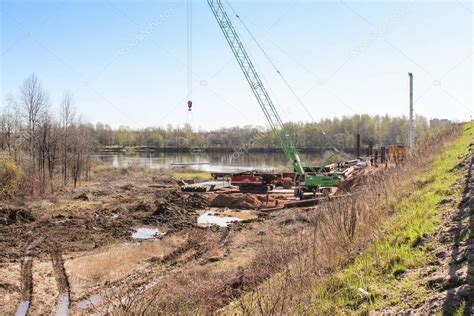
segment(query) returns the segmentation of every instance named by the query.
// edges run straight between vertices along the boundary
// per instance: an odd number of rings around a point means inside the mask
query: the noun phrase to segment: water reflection
[[[283,154],[275,153],[261,153],[243,154],[237,155],[229,153],[138,153],[134,155],[126,154],[117,154],[113,154],[97,155],[94,156],[113,166],[119,168],[125,168],[130,166],[152,168],[152,169],[169,168],[172,163],[188,164],[191,163],[201,163],[201,165],[190,166],[196,170],[211,172],[226,172],[245,171],[254,169],[265,171],[276,171],[282,169],[291,169],[291,165]],[[316,154],[305,154],[304,157],[312,163],[319,163],[322,159],[322,155]]]

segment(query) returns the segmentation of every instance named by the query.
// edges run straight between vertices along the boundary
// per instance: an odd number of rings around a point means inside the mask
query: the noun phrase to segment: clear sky
[[[192,124],[194,128],[209,129],[228,126],[258,125],[266,126],[266,122],[205,0],[193,0],[193,114],[187,112],[187,83],[186,0],[164,1],[123,1],[91,0],[43,1],[1,0],[1,89],[2,105],[8,94],[17,95],[20,83],[34,72],[49,91],[53,108],[58,106],[64,89],[74,92],[77,107],[87,121],[107,123],[114,127],[125,126],[138,127]],[[432,118],[467,120],[473,113],[472,93],[473,87],[473,1],[358,1],[258,0],[246,1],[228,0],[302,100],[315,120],[359,113],[401,115],[408,115],[408,72],[413,72],[415,80],[415,113]],[[264,78],[283,119],[306,122],[311,120],[239,22],[233,20]]]

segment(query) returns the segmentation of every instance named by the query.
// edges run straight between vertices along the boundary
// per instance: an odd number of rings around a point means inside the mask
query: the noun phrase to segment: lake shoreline
[[[107,164],[116,168],[141,167],[156,169],[177,167],[178,164],[193,166],[192,169],[207,172],[239,172],[253,170],[270,171],[292,169],[292,167],[285,155],[281,150],[275,150],[275,152],[182,152],[155,152],[133,151],[99,152],[92,156]],[[302,158],[309,164],[318,165],[326,160],[330,156],[327,151],[322,153],[302,153]],[[347,160],[353,157],[349,154],[340,152],[337,156],[336,160]]]

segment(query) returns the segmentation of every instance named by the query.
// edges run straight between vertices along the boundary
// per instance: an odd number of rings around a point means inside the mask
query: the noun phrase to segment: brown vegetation
[[[311,308],[314,292],[301,289],[309,289],[317,282],[349,261],[363,249],[374,235],[382,233],[375,230],[387,217],[391,216],[392,206],[396,201],[416,187],[419,174],[428,168],[435,155],[443,148],[441,145],[459,136],[460,126],[455,126],[439,134],[432,135],[418,148],[410,153],[411,157],[394,168],[390,168],[366,178],[349,196],[320,204],[318,207],[300,212],[283,212],[278,214],[280,225],[286,225],[283,230],[278,230],[273,219],[266,223],[276,231],[267,230],[262,233],[259,243],[253,247],[259,249],[253,256],[249,263],[220,271],[215,269],[184,272],[167,280],[167,288],[156,287],[141,300],[134,300],[133,306],[127,305],[127,311],[138,311],[145,305],[148,313],[205,312],[214,312],[234,299],[240,298],[228,307],[232,312],[269,314],[276,313],[304,313],[306,308]]]
[[[24,193],[30,196],[36,193],[43,194],[47,191],[54,192],[59,183],[65,185],[70,178],[75,188],[79,180],[88,177],[90,165],[90,155],[93,144],[92,136],[90,128],[81,122],[80,118],[75,113],[73,97],[66,92],[60,105],[60,119],[56,121],[50,109],[51,105],[48,93],[43,87],[37,77],[33,74],[23,82],[19,90],[19,95],[17,99],[10,97],[7,101],[7,105],[0,116],[0,147],[2,167],[0,171],[0,190],[3,194],[0,198],[8,198],[17,193],[18,181],[23,180],[21,187]]]
[[[100,295],[102,299],[91,309],[101,313],[108,312],[113,305],[118,313],[160,314],[165,313],[213,313],[230,303],[229,310],[245,313],[304,313],[313,299],[311,292],[302,292],[353,258],[370,241],[382,221],[391,215],[393,202],[416,187],[417,176],[428,167],[433,156],[441,150],[441,145],[457,136],[459,129],[455,127],[427,138],[421,146],[411,153],[411,157],[394,168],[383,166],[372,168],[370,174],[359,176],[347,186],[348,195],[310,208],[264,211],[261,206],[273,206],[281,197],[277,195],[225,194],[189,194],[180,192],[171,172],[166,170],[143,170],[133,167],[118,169],[90,160],[93,128],[80,122],[75,113],[71,96],[67,93],[62,101],[60,121],[54,121],[48,109],[49,103],[47,94],[33,75],[22,86],[20,99],[14,102],[17,112],[1,117],[0,145],[12,165],[4,178],[0,172],[0,187],[14,189],[3,197],[12,198],[21,186],[25,193],[42,197],[9,201],[9,206],[0,206],[0,245],[5,254],[0,260],[0,276],[8,275],[2,286],[2,294],[19,299],[38,298],[30,311],[40,313],[50,313],[59,294],[71,295],[73,312],[80,309],[77,304],[88,297]],[[233,209],[237,213],[244,209],[259,209],[257,218],[227,227],[203,227],[196,225],[197,217],[210,206]],[[131,234],[136,227],[155,226],[167,234],[162,239],[143,242],[131,242]],[[57,283],[56,289],[48,289],[45,282]],[[20,282],[13,281],[9,271],[15,274]],[[82,178],[90,181],[78,187]],[[233,216],[227,209],[221,214]],[[67,189],[68,184],[80,188]]]

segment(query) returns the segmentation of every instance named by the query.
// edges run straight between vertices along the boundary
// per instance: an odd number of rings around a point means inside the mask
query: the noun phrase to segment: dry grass
[[[58,295],[59,295],[51,261],[44,261],[34,260],[32,269],[34,286],[33,287],[33,300],[29,312],[33,315],[45,315],[54,313]]]
[[[441,134],[433,135],[419,148],[412,152],[410,159],[395,168],[375,175],[367,179],[365,184],[358,192],[347,198],[323,204],[307,214],[309,221],[313,224],[305,231],[300,231],[293,246],[301,249],[289,264],[277,274],[253,290],[248,292],[225,310],[229,312],[237,312],[247,314],[258,313],[262,314],[285,313],[315,313],[313,302],[317,299],[313,290],[317,283],[352,260],[377,236],[383,236],[386,232],[377,230],[386,219],[393,215],[394,207],[401,198],[413,192],[416,188],[418,176],[428,171],[435,156],[443,150],[443,145],[458,137],[460,131],[460,127],[455,127]],[[331,286],[334,290],[343,285],[336,282]],[[357,282],[354,283],[352,291],[357,293]],[[331,306],[327,306],[326,312],[333,313]],[[362,300],[371,299],[359,294]],[[324,293],[316,293],[316,296],[327,295]],[[281,247],[281,244],[274,244],[274,247]],[[370,265],[365,268],[370,269]]]
[[[155,258],[160,258],[169,254],[181,244],[184,238],[179,236],[174,236],[168,238],[156,240],[145,241],[141,243],[135,243],[117,244],[109,246],[97,252],[87,253],[82,256],[65,262],[65,267],[69,276],[72,289],[76,297],[80,297],[90,292],[90,289],[98,285],[118,281],[132,274],[132,272],[142,269],[148,264],[148,260]]]
[[[130,180],[131,179],[142,180],[146,180],[150,181],[153,179],[155,180],[153,181],[166,180],[170,179],[173,175],[173,171],[170,169],[155,169],[136,166],[132,164],[126,167],[116,168],[96,158],[93,162],[91,169],[91,182],[95,181],[104,182],[104,180],[110,181],[114,181],[122,179]]]
[[[21,297],[20,286],[20,273],[21,267],[19,263],[10,263],[4,264],[0,267],[0,305],[3,313],[7,315],[14,315]]]
[[[223,305],[227,304],[231,298],[240,296],[243,292],[253,289],[264,280],[274,274],[291,260],[294,254],[290,249],[277,248],[267,245],[261,244],[252,260],[248,261],[245,267],[240,266],[221,270],[215,267],[212,270],[210,266],[196,267],[185,272],[169,275],[160,280],[160,285],[143,295],[136,297],[128,304],[123,304],[114,312],[118,315],[141,314],[155,315],[160,314],[180,314],[211,313]],[[247,253],[247,258],[252,254]]]
[[[434,159],[443,149],[443,145],[457,138],[461,130],[456,125],[450,129],[427,137],[423,145],[412,151],[409,158],[395,168],[390,168],[365,178],[363,182],[351,196],[323,203],[317,207],[306,212],[282,212],[280,222],[290,221],[303,224],[296,226],[275,228],[276,232],[265,232],[255,246],[255,254],[249,262],[236,268],[221,270],[205,268],[169,276],[162,281],[167,283],[166,289],[161,288],[152,290],[117,309],[117,314],[173,314],[212,313],[234,300],[223,313],[264,314],[310,313],[314,297],[314,285],[355,258],[376,237],[385,233],[376,229],[387,219],[394,215],[394,205],[404,196],[415,190],[420,176],[429,169]]]

